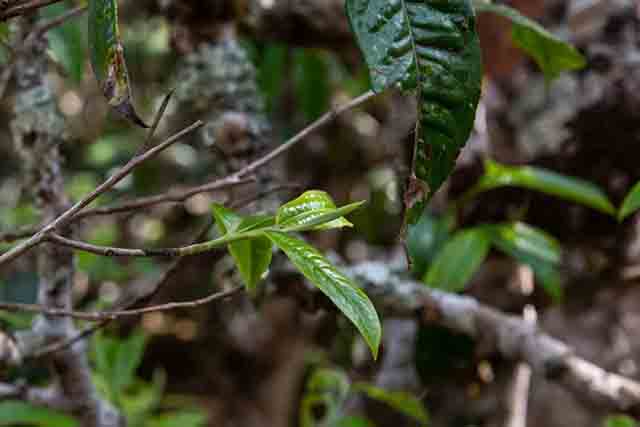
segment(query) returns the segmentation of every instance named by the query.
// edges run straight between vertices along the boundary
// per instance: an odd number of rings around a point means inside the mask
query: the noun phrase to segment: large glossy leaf
[[[360,289],[348,278],[331,264],[322,254],[302,240],[281,232],[265,232],[274,244],[284,251],[290,260],[306,278],[328,297],[338,308],[356,327],[360,332],[369,346],[375,359],[378,352],[382,330],[380,321],[373,305],[364,292]]]
[[[420,400],[409,393],[397,391],[390,391],[365,383],[358,383],[353,386],[354,390],[363,392],[370,398],[384,403],[401,413],[409,417],[416,419],[420,424],[424,426],[428,424],[429,418],[428,414]]]
[[[485,163],[485,172],[480,180],[465,197],[469,197],[479,192],[505,186],[520,187],[535,190],[567,200],[579,203],[607,214],[615,215],[615,209],[603,191],[595,185],[580,179],[559,174],[549,170],[530,166],[509,166],[500,164],[488,159]]]
[[[80,424],[75,419],[60,413],[44,408],[31,405],[25,402],[8,400],[0,403],[0,426],[18,426],[22,425],[27,426],[50,427],[74,427]]]
[[[639,209],[640,209],[640,182],[637,182],[625,198],[618,212],[618,219],[622,220]]]
[[[143,120],[139,117],[134,108],[132,102],[131,88],[124,53],[124,48],[120,39],[118,19],[118,5],[117,0],[89,0],[88,32],[91,63],[97,80],[110,106],[130,121],[142,127],[147,127]]]
[[[81,81],[84,69],[85,57],[84,41],[78,17],[54,28],[48,32],[50,47],[55,57],[64,66],[65,70],[74,82],[78,83]],[[67,1],[66,2],[54,4],[40,10],[42,14],[46,18],[50,19],[60,15],[71,6],[73,6],[73,2]]]
[[[237,241],[229,244],[228,248],[237,266],[248,292],[254,296],[258,284],[268,269],[272,258],[272,243],[267,237],[257,237],[249,239]],[[273,221],[273,217],[248,217],[244,218],[220,205],[215,204],[213,210],[220,233],[224,234],[250,230],[258,228],[262,226],[271,225]]]
[[[347,13],[368,66],[374,91],[381,91],[391,85],[398,84],[404,89],[416,91],[418,99],[419,121],[417,128],[414,155],[414,175],[407,196],[407,220],[410,225],[417,221],[424,208],[426,198],[438,189],[451,172],[459,152],[466,142],[473,127],[475,112],[480,96],[482,71],[481,58],[474,13],[470,0],[347,0]]]
[[[520,222],[486,226],[494,246],[520,262],[531,267],[547,292],[556,299],[561,298],[562,292],[559,273],[557,269],[561,261],[561,248],[556,239],[543,231]]]
[[[308,229],[324,230],[333,228],[352,227],[351,223],[343,217],[345,215],[361,206],[362,202],[345,206],[338,211],[334,202],[330,196],[325,192],[317,190],[312,190],[304,193],[297,198],[288,202],[279,208],[276,217],[276,223],[284,228],[301,227]],[[332,220],[331,216],[336,216]]]
[[[449,240],[438,254],[429,269],[423,280],[429,287],[445,290],[451,292],[463,291],[467,283],[485,259],[490,248],[490,240],[484,229],[480,228],[458,231],[451,240]]]
[[[580,69],[587,64],[582,54],[571,45],[552,34],[536,22],[522,15],[516,10],[504,5],[497,5],[481,0],[477,0],[473,3],[478,12],[491,12],[502,16],[513,22],[512,37],[515,44],[533,58],[543,72],[547,81],[551,81],[564,71]]]

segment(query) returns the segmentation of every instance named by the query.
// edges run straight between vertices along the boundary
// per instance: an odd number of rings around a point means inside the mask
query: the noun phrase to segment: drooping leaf
[[[249,294],[254,295],[257,285],[263,277],[271,264],[272,254],[272,243],[268,238],[261,237],[251,239],[243,240],[229,244],[229,251],[233,257]]]
[[[89,0],[89,8],[88,29],[90,57],[94,73],[103,93],[111,107],[132,122],[141,127],[148,127],[135,110],[132,101],[131,87],[124,54],[124,48],[120,38],[118,19],[118,5],[117,0]]]
[[[495,247],[524,264],[530,266],[534,273],[550,296],[557,300],[562,296],[561,279],[558,271],[558,267],[561,261],[561,248],[557,240],[545,232],[526,224],[519,222],[510,223],[487,226],[487,230]]]
[[[626,196],[618,212],[618,219],[622,220],[639,209],[640,207],[640,182],[637,182],[631,190]]]
[[[462,291],[468,282],[487,256],[490,246],[490,239],[484,229],[480,228],[458,231],[445,245],[435,258],[423,280],[429,287],[454,292]]]
[[[545,169],[529,166],[509,166],[500,164],[488,159],[485,163],[485,172],[480,180],[465,197],[469,197],[483,191],[506,186],[519,187],[538,191],[587,206],[607,214],[615,215],[615,209],[603,191],[595,185],[580,179],[559,174]]]
[[[233,258],[243,280],[248,292],[254,296],[257,285],[260,281],[270,265],[272,257],[272,243],[267,237],[256,237],[254,238],[237,241],[229,244],[228,248]],[[242,232],[273,224],[273,217],[262,216],[258,217],[243,217],[220,205],[214,204],[213,209],[217,224],[222,234]]]
[[[353,386],[354,391],[360,391],[364,393],[370,398],[386,404],[401,413],[409,417],[416,419],[420,424],[424,426],[428,424],[429,418],[428,414],[420,400],[409,393],[397,391],[390,391],[365,383],[358,383]]]
[[[275,245],[285,252],[290,260],[311,283],[318,287],[358,329],[370,348],[374,357],[377,357],[381,336],[381,324],[374,306],[364,292],[356,286],[353,282],[337,269],[321,254],[317,250],[301,240],[281,232],[267,231],[265,233]]]
[[[549,82],[559,76],[562,72],[580,69],[586,65],[586,61],[583,55],[570,44],[558,38],[536,22],[524,16],[514,9],[504,5],[493,4],[486,1],[475,0],[474,5],[478,12],[492,12],[508,19],[513,23],[512,37],[515,44],[533,58],[545,75],[545,79]]]
[[[0,426],[10,426],[8,427],[23,425],[27,426],[50,427],[74,427],[80,425],[75,419],[63,414],[45,408],[32,405],[25,402],[8,400],[0,403]]]
[[[85,59],[84,38],[78,21],[80,18],[67,21],[61,25],[54,28],[48,32],[50,47],[55,57],[62,65],[73,81],[77,83],[81,81],[84,69]],[[50,19],[60,15],[74,4],[69,1],[57,3],[41,9],[42,16]]]
[[[351,223],[343,217],[349,213],[362,205],[362,203],[354,203],[341,208],[338,210],[332,198],[325,192],[317,190],[312,190],[304,193],[296,199],[292,200],[281,206],[278,210],[276,218],[276,223],[284,228],[291,228],[296,227],[296,231],[302,228],[307,229],[323,230],[335,228],[352,227]],[[331,219],[332,215],[336,218]]]
[[[482,65],[474,12],[470,0],[347,0],[347,13],[370,72],[373,89],[378,92],[397,83],[405,90],[411,90],[417,93],[419,114],[414,153],[414,172],[406,198],[407,210],[407,223],[411,225],[418,221],[427,197],[438,189],[453,170],[458,153],[466,142],[472,129],[481,91]]]

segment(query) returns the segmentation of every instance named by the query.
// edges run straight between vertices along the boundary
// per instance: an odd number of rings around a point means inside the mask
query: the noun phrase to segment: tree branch
[[[63,0],[32,0],[34,1],[21,3],[10,7],[4,11],[0,12],[0,21],[4,21],[8,19],[23,15],[29,14],[36,11],[37,9],[45,7],[55,3],[61,2]]]
[[[346,270],[374,301],[381,311],[397,315],[414,316],[419,313],[424,321],[437,323],[454,331],[468,335],[511,360],[524,362],[531,366],[533,373],[539,375],[564,387],[585,402],[613,412],[619,411],[640,417],[640,383],[633,380],[605,370],[594,364],[577,356],[566,344],[546,334],[536,325],[517,317],[503,313],[466,296],[446,293],[428,288],[421,283],[413,281],[390,269],[387,263],[379,262],[366,262]]]
[[[189,133],[201,127],[204,123],[199,120],[142,154],[134,157],[124,166],[89,194],[66,211],[34,235],[0,256],[0,266],[5,264],[14,260],[31,249],[47,240],[48,234],[54,232],[57,228],[62,228],[68,225],[76,214],[131,173],[135,168],[147,160],[155,156],[177,142],[183,137]]]
[[[369,91],[364,94],[326,113],[281,145],[264,156],[252,162],[238,171],[228,176],[197,187],[189,189],[175,196],[168,193],[139,199],[117,206],[93,209],[81,212],[86,206],[130,173],[136,166],[169,146],[185,134],[194,130],[204,124],[199,121],[170,138],[161,144],[151,149],[140,156],[136,156],[119,171],[86,197],[71,208],[61,216],[28,239],[0,256],[0,266],[15,259],[32,248],[48,240],[54,240],[58,243],[106,256],[180,256],[184,254],[175,250],[152,250],[109,248],[102,248],[76,241],[68,241],[52,235],[57,228],[61,228],[69,224],[77,217],[82,217],[92,215],[103,215],[137,209],[182,198],[187,198],[193,195],[247,182],[248,177],[252,175],[255,171],[271,162],[300,142],[311,133],[334,120],[337,116],[366,102],[375,96],[375,92]],[[8,236],[15,237],[15,233]]]
[[[181,308],[193,308],[235,295],[243,289],[242,287],[236,287],[229,290],[214,293],[202,298],[190,301],[178,302],[174,302],[135,309],[107,311],[98,311],[88,312],[51,308],[36,304],[4,303],[0,303],[0,310],[12,312],[24,312],[42,314],[54,317],[69,317],[75,319],[87,321],[96,321],[113,320],[124,317],[135,316],[148,313],[162,311],[169,311]]]

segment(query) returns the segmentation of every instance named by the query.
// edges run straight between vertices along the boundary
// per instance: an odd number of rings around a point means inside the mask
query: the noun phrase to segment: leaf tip
[[[118,113],[131,122],[138,126],[147,129],[151,127],[142,120],[131,103],[129,101],[125,101],[113,107]]]

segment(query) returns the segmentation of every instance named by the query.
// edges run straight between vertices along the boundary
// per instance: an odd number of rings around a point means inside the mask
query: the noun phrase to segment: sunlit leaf
[[[513,24],[512,37],[515,44],[533,58],[543,72],[547,81],[553,80],[563,72],[580,69],[586,65],[585,59],[581,53],[570,44],[560,39],[548,31],[536,22],[524,16],[514,9],[504,5],[493,4],[485,1],[476,0],[474,4],[478,12],[491,12],[502,16],[510,20]]]
[[[490,240],[486,232],[480,228],[458,231],[445,245],[435,258],[423,280],[430,287],[455,292],[462,291],[487,256],[490,246]]]
[[[364,292],[360,289],[348,278],[336,268],[321,254],[317,250],[301,240],[281,232],[269,231],[265,233],[274,244],[284,251],[290,260],[306,278],[328,297],[349,320],[356,326],[371,349],[373,356],[377,357],[382,331],[380,321],[373,305]]]
[[[424,208],[426,198],[437,190],[453,170],[458,153],[465,144],[473,127],[475,113],[481,90],[482,66],[474,12],[470,0],[423,0],[348,0],[346,4],[348,16],[369,70],[374,91],[379,92],[392,85],[398,84],[405,90],[415,91],[418,98],[419,119],[416,133],[414,161],[414,175],[406,197],[408,206],[407,217],[408,225],[417,222]]]
[[[142,127],[148,127],[135,111],[132,101],[131,88],[124,53],[124,48],[120,39],[118,19],[118,0],[89,0],[89,10],[88,27],[90,58],[95,76],[110,106],[130,121]]]
[[[416,419],[423,426],[428,424],[429,418],[428,414],[420,400],[414,396],[408,393],[399,391],[390,391],[365,383],[358,383],[353,386],[354,391],[360,391],[364,393],[370,398],[384,403],[401,413],[409,417]]]
[[[361,206],[362,202],[352,204],[337,209],[335,204],[331,198],[326,192],[316,190],[312,190],[304,193],[297,198],[288,202],[279,208],[276,217],[276,223],[285,229],[306,230],[312,229],[319,230],[323,230],[335,228],[352,227],[351,223],[342,216],[344,216]]]
[[[636,211],[640,208],[640,182],[638,182],[630,191],[626,196],[618,212],[618,216],[619,220],[622,220]]]
[[[519,187],[534,190],[587,206],[607,214],[615,215],[615,209],[603,191],[596,185],[578,178],[562,175],[549,170],[530,166],[509,166],[500,164],[488,159],[485,163],[485,173],[478,182],[465,197],[469,197],[480,192],[501,187]]]

